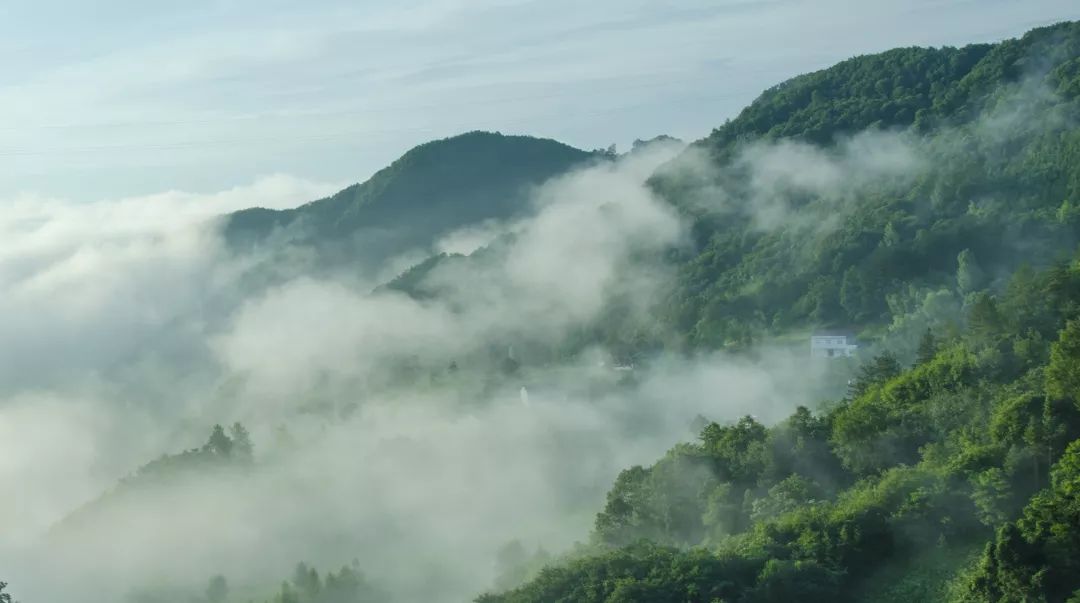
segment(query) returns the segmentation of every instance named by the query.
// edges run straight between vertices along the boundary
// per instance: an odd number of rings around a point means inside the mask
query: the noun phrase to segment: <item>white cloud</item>
[[[639,387],[613,388],[613,375],[589,360],[531,368],[509,380],[478,368],[490,344],[502,355],[507,344],[536,341],[553,343],[596,317],[613,294],[628,294],[644,308],[665,279],[635,259],[680,242],[681,223],[642,185],[655,166],[671,157],[669,150],[640,153],[558,178],[536,192],[537,215],[507,227],[517,233],[492,265],[479,260],[470,271],[438,270],[431,278],[449,288],[442,299],[421,302],[337,280],[302,275],[270,289],[247,287],[247,263],[224,252],[205,220],[213,211],[241,205],[282,203],[293,192],[317,193],[322,186],[280,177],[214,195],[169,194],[88,205],[47,202],[13,204],[0,222],[15,244],[3,251],[0,312],[11,319],[0,328],[0,349],[19,351],[4,358],[6,391],[0,392],[0,436],[12,450],[0,464],[0,481],[18,485],[19,497],[0,508],[0,530],[14,535],[0,544],[0,561],[23,597],[62,601],[91,584],[105,603],[143,580],[198,586],[211,573],[224,572],[236,583],[276,583],[301,558],[327,567],[359,557],[362,567],[409,600],[464,599],[490,586],[494,551],[514,537],[559,550],[585,535],[612,479],[624,466],[651,461],[676,440],[692,437],[687,425],[699,412],[722,420],[750,410],[770,421],[809,397],[814,376],[803,372],[796,391],[775,376],[797,365],[779,353],[766,363],[740,363],[721,356],[660,364]],[[198,446],[212,423],[238,419],[251,425],[262,463],[248,474],[203,473],[124,499],[84,528],[55,532],[43,546],[34,539],[43,529],[157,454]],[[294,433],[294,446],[275,445],[272,432],[284,422]],[[463,382],[448,383],[447,361],[460,359]],[[530,405],[519,402],[522,382],[530,389]],[[412,356],[419,370],[400,371]]]
[[[192,316],[227,285],[236,268],[223,261],[212,218],[222,213],[255,205],[283,207],[326,195],[338,186],[314,183],[280,175],[260,179],[251,185],[207,195],[178,192],[91,203],[77,203],[27,196],[0,204],[0,237],[6,242],[0,251],[0,313],[8,318],[0,323],[0,372],[5,388],[34,386],[62,377],[75,380],[130,360],[148,338],[165,327]]]

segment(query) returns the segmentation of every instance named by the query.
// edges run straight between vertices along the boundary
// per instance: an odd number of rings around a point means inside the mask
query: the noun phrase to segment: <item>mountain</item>
[[[647,330],[638,324],[608,325],[600,342],[630,357],[674,344],[690,349],[747,348],[757,341],[823,328],[854,329],[870,340],[891,339],[901,355],[909,358],[926,322],[956,321],[965,294],[986,287],[999,287],[1021,266],[1043,267],[1072,252],[1080,238],[1080,132],[1076,127],[1080,103],[1080,24],[1063,23],[997,44],[979,44],[958,48],[905,48],[849,59],[829,68],[793,78],[766,91],[749,106],[653,175],[649,186],[683,214],[691,226],[694,244],[669,258],[679,277]],[[413,291],[424,290],[424,277],[443,262],[434,257],[391,288]]]
[[[232,247],[242,250],[286,244],[314,246],[329,260],[375,263],[416,247],[428,248],[442,236],[459,228],[484,221],[516,218],[528,212],[530,188],[599,156],[549,139],[484,132],[471,132],[417,146],[366,181],[346,188],[330,197],[287,210],[255,208],[240,211],[226,217],[225,236]]]
[[[650,184],[691,220],[696,246],[680,258],[680,282],[665,306],[666,321],[692,347],[737,347],[759,338],[814,327],[854,327],[879,336],[900,315],[918,308],[929,291],[956,290],[960,271],[980,274],[962,293],[988,285],[1001,286],[1007,276],[1025,263],[1039,268],[1072,251],[1080,237],[1076,204],[1080,198],[1080,130],[1076,128],[1080,93],[1080,23],[1063,23],[994,45],[979,44],[962,48],[905,48],[847,60],[833,67],[792,79],[765,92],[739,115],[690,147],[694,169],[685,169],[678,158],[655,175]]]
[[[530,577],[517,589],[479,596],[478,603],[542,601],[939,602],[1080,601],[1080,321],[1080,210],[1080,22],[1036,29],[1019,39],[958,49],[901,49],[853,59],[776,86],[655,175],[650,184],[692,221],[695,247],[679,256],[679,285],[667,300],[665,320],[692,347],[741,347],[757,339],[821,325],[855,325],[879,337],[884,351],[864,364],[846,396],[815,411],[803,408],[771,428],[748,416],[730,424],[708,423],[695,441],[678,444],[652,465],[629,467],[618,476],[595,520],[589,543],[540,570],[524,561],[518,574]]]
[[[652,464],[628,467],[617,476],[585,542],[562,559],[516,554],[514,589],[479,596],[482,603],[536,602],[727,601],[743,603],[869,601],[1080,601],[1080,258],[1080,23],[1061,23],[1000,43],[936,49],[907,48],[861,57],[781,83],[653,175],[648,185],[691,223],[692,244],[664,256],[679,275],[646,329],[610,311],[594,329],[581,329],[584,346],[619,343],[619,360],[638,358],[635,352],[676,341],[691,350],[752,348],[756,342],[828,326],[855,327],[879,348],[853,379],[847,395],[768,426],[749,416],[728,424],[704,420],[698,439],[677,444]],[[473,133],[419,146],[366,182],[289,212],[252,209],[229,217],[226,233],[236,248],[308,245],[337,262],[376,261],[432,242],[461,226],[528,213],[528,188],[601,156],[540,139]],[[193,472],[247,470],[224,436],[212,436],[206,446],[155,461],[70,522],[80,529],[122,497],[135,496]],[[384,286],[420,298],[440,296],[436,269],[499,263],[502,241],[468,255],[435,254]],[[278,601],[295,600],[286,584]]]

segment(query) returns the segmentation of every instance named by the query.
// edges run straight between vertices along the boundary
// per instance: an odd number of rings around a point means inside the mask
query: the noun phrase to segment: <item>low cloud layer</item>
[[[820,378],[787,352],[766,353],[759,362],[716,357],[659,360],[651,370],[631,376],[613,370],[602,349],[567,360],[529,363],[529,346],[552,346],[596,320],[615,296],[647,320],[652,301],[672,276],[649,258],[684,241],[684,224],[643,185],[650,172],[675,154],[670,148],[637,152],[554,180],[536,192],[534,218],[492,227],[474,257],[436,267],[426,278],[440,296],[421,300],[367,283],[297,275],[269,288],[244,288],[253,259],[229,255],[219,240],[213,216],[241,205],[285,205],[327,193],[324,186],[279,177],[221,194],[201,197],[176,193],[84,207],[51,202],[15,206],[0,222],[14,238],[1,263],[8,321],[0,331],[0,348],[11,351],[0,404],[0,436],[13,452],[0,463],[0,481],[15,485],[21,496],[1,503],[0,560],[26,600],[64,600],[92,585],[103,601],[117,601],[135,588],[168,584],[197,589],[210,574],[223,573],[239,584],[272,585],[301,559],[326,567],[358,560],[362,568],[407,602],[439,596],[463,600],[492,585],[494,553],[512,539],[560,552],[587,533],[613,477],[627,465],[650,462],[675,441],[692,438],[691,422],[699,414],[724,421],[749,412],[768,422],[780,419],[796,405],[814,403]],[[251,470],[189,476],[135,495],[112,499],[105,512],[77,530],[48,528],[151,458],[202,444],[211,424],[241,420],[251,428],[258,458]],[[492,358],[525,361],[515,376],[500,376],[481,366]]]
[[[238,266],[224,259],[212,217],[251,205],[286,206],[332,192],[337,186],[309,182],[285,176],[271,176],[247,186],[209,195],[169,192],[151,196],[83,204],[27,196],[4,202],[0,211],[0,237],[5,241],[0,253],[0,315],[0,390],[54,386],[56,382],[91,378],[113,369],[116,363],[131,362],[146,347],[161,349],[161,341],[151,341],[172,323],[198,314],[202,305],[229,287]]]

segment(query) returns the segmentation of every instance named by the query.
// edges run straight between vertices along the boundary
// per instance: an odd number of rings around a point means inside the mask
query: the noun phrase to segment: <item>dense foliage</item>
[[[697,442],[680,444],[651,467],[631,467],[620,474],[596,520],[590,546],[543,571],[521,588],[479,598],[486,603],[558,601],[822,601],[871,600],[1064,601],[1080,588],[1080,390],[1074,381],[1080,361],[1080,315],[1071,299],[1080,284],[1080,261],[1071,261],[1036,274],[1021,272],[1005,291],[968,304],[966,329],[956,337],[942,340],[916,364],[896,370],[894,358],[876,359],[861,373],[855,394],[816,414],[803,407],[771,429],[746,416],[733,424],[708,423]],[[901,567],[905,587],[886,590],[876,577]],[[981,303],[993,306],[993,321],[980,322]]]
[[[1025,263],[1038,267],[1070,253],[1078,240],[1080,184],[1080,131],[1075,126],[1080,110],[1080,23],[1063,23],[994,46],[980,45],[957,49],[903,49],[852,59],[827,70],[795,78],[765,93],[737,117],[694,146],[692,152],[705,152],[709,168],[693,170],[674,164],[653,177],[652,185],[693,220],[695,248],[684,256],[679,285],[663,311],[673,330],[694,347],[745,346],[755,339],[817,325],[879,329],[914,306],[943,314],[944,299],[926,299],[941,288],[958,288],[961,295],[992,285]]]
[[[692,218],[696,248],[684,256],[680,285],[666,304],[666,320],[689,346],[731,347],[817,325],[858,326],[892,350],[866,360],[847,397],[817,411],[801,408],[787,420],[769,428],[749,416],[731,424],[709,423],[696,442],[679,444],[651,467],[632,467],[620,473],[596,519],[589,544],[537,573],[519,588],[479,597],[483,603],[659,601],[1080,601],[1080,263],[1072,258],[1079,235],[1075,204],[1080,194],[1080,23],[1064,23],[1000,44],[951,49],[903,49],[847,61],[827,70],[793,79],[765,93],[739,116],[694,146],[706,154],[706,169],[672,164],[652,178],[652,186]],[[762,193],[753,161],[778,148],[788,160],[806,156],[845,167],[860,165],[848,156],[866,150],[865,130],[904,129],[875,135],[919,156],[915,168],[818,186]],[[760,214],[761,204],[779,203],[784,219],[770,224]]]

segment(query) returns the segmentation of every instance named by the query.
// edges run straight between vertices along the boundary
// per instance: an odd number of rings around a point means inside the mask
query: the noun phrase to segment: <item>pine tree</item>
[[[212,433],[205,447],[205,449],[216,455],[224,457],[230,457],[233,449],[233,442],[225,433],[221,425],[216,424],[213,428]]]
[[[917,351],[916,361],[916,365],[922,365],[928,363],[933,360],[937,353],[937,341],[931,329],[927,328],[920,340]]]
[[[253,460],[253,445],[248,430],[239,422],[235,422],[231,427],[230,432],[233,448],[233,456],[239,460],[246,462]]]
[[[1080,405],[1080,319],[1069,322],[1060,333],[1058,341],[1053,344],[1050,361],[1046,369],[1045,388],[1048,395],[1053,398],[1062,399],[1071,399]]]
[[[1000,333],[1004,324],[1004,320],[994,298],[987,293],[983,292],[976,294],[968,312],[968,328],[972,336],[978,341],[987,342],[991,340],[995,334]]]
[[[965,249],[958,255],[957,284],[960,292],[964,294],[972,293],[981,289],[986,276],[978,263],[973,253],[969,249]]]
[[[308,600],[314,600],[319,594],[322,589],[322,583],[318,572],[313,568],[309,568],[305,563],[301,562],[296,566],[292,582],[298,591]]]
[[[900,374],[901,366],[899,362],[891,352],[885,352],[875,357],[871,362],[860,367],[859,375],[848,387],[848,398],[853,399],[858,398],[870,389],[872,385],[883,383]]]

